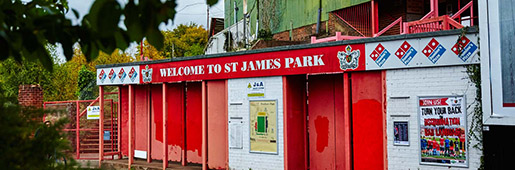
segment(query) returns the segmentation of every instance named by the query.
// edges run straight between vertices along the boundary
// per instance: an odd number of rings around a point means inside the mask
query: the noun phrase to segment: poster
[[[88,106],[87,109],[87,119],[100,119],[100,106]]]
[[[229,148],[234,149],[243,149],[243,144],[242,140],[243,140],[242,134],[243,129],[241,128],[245,127],[243,125],[242,119],[241,117],[237,117],[235,118],[231,118],[229,122]]]
[[[419,97],[420,135],[420,144],[421,164],[428,164],[467,167],[468,165],[467,133],[466,126],[466,106],[464,96],[451,96],[447,97]]]
[[[250,152],[270,153],[277,154],[277,100],[256,100],[249,102],[250,108]]]
[[[409,145],[408,130],[408,122],[406,121],[394,121],[394,129],[393,127],[394,133],[394,145]]]
[[[262,81],[257,81],[253,82],[249,82],[247,86],[247,96],[249,99],[260,98],[264,98],[265,96],[265,83]]]

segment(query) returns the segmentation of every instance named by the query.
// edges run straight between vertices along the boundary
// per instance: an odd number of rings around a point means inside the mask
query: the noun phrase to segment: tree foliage
[[[96,73],[87,69],[86,66],[82,66],[78,73],[78,78],[77,86],[78,84],[76,95],[78,96],[79,100],[88,100],[95,99],[97,95],[95,94],[98,90],[97,86],[96,85],[96,79],[95,77]]]
[[[122,6],[117,0],[95,0],[88,14],[84,15],[80,24],[73,25],[70,19],[64,17],[67,12],[73,12],[78,19],[80,14],[75,10],[68,7],[67,0],[35,0],[29,1],[17,0],[0,1],[0,44],[0,61],[12,57],[20,63],[24,57],[29,60],[38,60],[49,70],[53,69],[52,59],[45,47],[48,43],[53,44],[61,43],[66,60],[71,60],[74,52],[73,47],[76,42],[80,45],[87,61],[97,58],[100,50],[110,55],[116,49],[126,49],[131,42],[138,42],[146,37],[149,43],[158,49],[162,49],[164,37],[159,29],[159,25],[174,19],[176,4],[175,0],[130,0]],[[219,0],[205,0],[209,5],[213,5]],[[123,23],[124,28],[120,28],[119,23]]]
[[[143,48],[143,55],[152,59],[159,59],[177,57],[184,57],[191,56],[200,55],[204,54],[204,48],[207,43],[207,38],[208,34],[207,30],[196,24],[192,23],[188,25],[181,24],[174,29],[173,30],[163,31],[164,39],[164,46],[161,50],[157,50],[154,46],[150,45],[147,41],[144,41]]]
[[[40,109],[30,108],[23,108],[13,103],[4,96],[0,87],[0,166],[5,169],[21,170],[30,169],[72,169],[76,164],[72,159],[65,154],[65,150],[69,149],[69,144],[61,130],[67,122],[63,118],[51,124],[46,124],[41,121],[42,114],[53,114]]]

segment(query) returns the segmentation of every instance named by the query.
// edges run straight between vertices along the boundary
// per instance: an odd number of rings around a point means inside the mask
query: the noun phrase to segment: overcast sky
[[[206,29],[207,17],[207,6],[205,0],[176,0],[177,5],[176,9],[177,13],[176,14],[174,20],[167,25],[163,24],[160,27],[161,30],[171,30],[181,24],[188,24],[192,22],[202,26]],[[90,8],[94,1],[95,0],[68,0],[69,7],[77,10],[81,18],[89,12]],[[219,0],[217,4],[216,4],[210,8],[210,14],[209,14],[211,18],[215,17],[220,18],[224,18],[224,0]],[[72,20],[73,24],[77,24],[81,20],[77,20],[71,11],[66,14],[66,17]],[[133,43],[126,51],[133,54],[137,52],[136,46],[137,44]],[[58,53],[60,53],[60,57],[61,61],[65,61],[64,55],[60,46],[58,49]],[[126,0],[118,0],[122,6],[128,1]]]

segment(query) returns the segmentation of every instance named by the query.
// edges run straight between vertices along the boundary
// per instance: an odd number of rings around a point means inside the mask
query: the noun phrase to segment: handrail
[[[453,15],[449,18],[454,19],[455,19],[459,16],[466,10],[469,8],[472,9],[473,7],[473,1],[471,1],[466,5]],[[472,19],[472,16],[471,17]]]
[[[464,26],[453,19],[449,17],[446,18],[448,23],[449,24],[457,28],[458,29],[460,29],[464,27]]]
[[[344,19],[340,16],[338,15],[332,14],[338,17],[339,18],[351,28],[361,35],[361,36],[365,37],[367,37],[352,25],[349,23]]]
[[[432,16],[433,16],[434,12],[435,11],[432,11],[428,12],[425,16],[420,19],[420,20],[424,20]]]
[[[91,104],[87,106],[92,106],[99,101],[100,97],[101,96],[98,97],[93,101],[90,103]],[[86,113],[87,109],[83,110],[79,115],[79,117],[81,117]]]
[[[376,34],[375,33],[373,37],[377,37],[381,35],[390,29],[394,26],[398,24],[399,24],[400,28],[400,33],[402,33],[402,28],[403,30],[402,25],[403,25],[402,22],[402,17],[400,17],[397,19],[382,30]]]

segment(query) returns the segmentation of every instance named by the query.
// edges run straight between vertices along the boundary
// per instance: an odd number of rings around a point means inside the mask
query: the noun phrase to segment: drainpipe
[[[238,9],[236,1],[234,1],[234,20],[236,27],[236,35],[235,42],[238,42],[238,28],[237,13]]]
[[[319,34],[320,30],[321,15],[322,9],[322,0],[319,0],[319,5],[318,14],[317,25],[316,30],[316,34]]]
[[[259,0],[257,0],[256,3],[257,10],[256,21],[256,28],[255,35],[256,33],[256,38],[257,40],[259,33],[258,35],[259,29],[259,14],[260,16],[259,9],[260,9],[259,6]]]

